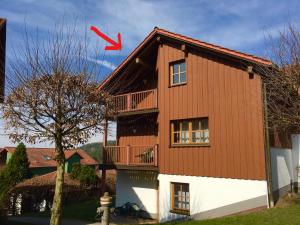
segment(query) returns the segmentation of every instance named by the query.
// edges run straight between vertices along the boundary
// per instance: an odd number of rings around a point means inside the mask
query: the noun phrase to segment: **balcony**
[[[123,168],[128,168],[133,167],[131,168],[140,167],[147,167],[149,168],[158,167],[158,145],[146,145],[144,146],[108,146],[104,147],[103,152],[103,164],[108,165],[113,165],[117,167],[118,168],[125,167]]]
[[[137,92],[135,92],[119,95],[114,96],[113,99],[114,104],[119,115],[120,114],[124,114],[129,113],[136,114],[144,112],[149,112],[156,111],[158,107],[157,102],[157,89],[152,89],[150,90],[143,91]]]

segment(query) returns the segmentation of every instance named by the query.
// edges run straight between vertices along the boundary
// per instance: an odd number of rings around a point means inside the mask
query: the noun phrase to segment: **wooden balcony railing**
[[[116,111],[121,112],[131,111],[138,110],[153,109],[157,108],[157,89],[152,89],[150,90],[142,91],[119,95],[113,97],[114,104],[116,108]]]
[[[107,146],[103,148],[103,160],[104,164],[109,164],[124,165],[131,166],[129,165],[144,166],[158,166],[158,145],[150,146],[151,145],[147,146]]]

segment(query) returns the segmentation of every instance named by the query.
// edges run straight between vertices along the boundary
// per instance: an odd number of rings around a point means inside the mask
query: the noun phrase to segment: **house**
[[[4,95],[5,77],[5,59],[6,41],[6,20],[1,18],[0,19],[0,102],[3,102]]]
[[[116,146],[104,146],[104,161],[101,166],[103,177],[106,170],[117,169],[116,198],[116,205],[119,206],[127,202],[135,202],[144,208],[150,216],[157,219],[161,222],[188,217],[198,219],[218,217],[256,209],[266,208],[272,205],[271,170],[269,151],[265,126],[264,88],[259,68],[272,66],[272,61],[194,39],[156,27],[141,43],[99,86],[99,90],[106,90],[111,94],[118,114],[108,119],[116,122]],[[107,131],[104,136],[106,142]]]
[[[26,148],[27,156],[30,164],[29,166],[31,173],[32,171],[33,176],[46,174],[51,172],[56,171],[55,150],[54,148]],[[99,163],[90,156],[84,151],[80,149],[73,149],[64,151],[66,160],[65,165],[65,172],[69,174],[72,170],[73,163],[79,163],[82,165],[88,165],[97,168]],[[15,147],[5,147],[0,150],[0,167],[8,163],[12,155],[15,151]]]

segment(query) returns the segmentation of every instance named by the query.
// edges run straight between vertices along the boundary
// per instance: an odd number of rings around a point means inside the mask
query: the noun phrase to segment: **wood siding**
[[[207,53],[191,50],[186,54],[180,50],[180,46],[174,46],[165,43],[159,47],[157,62],[158,72],[159,138],[159,165],[160,173],[169,174],[216,177],[250,179],[265,180],[264,138],[261,83],[260,77],[256,74],[251,80],[245,70],[240,69],[234,62],[218,58]],[[201,117],[209,117],[210,147],[170,147],[170,120],[198,118]],[[187,84],[169,88],[169,62],[186,58],[187,74]],[[130,141],[130,144],[147,143],[153,142],[152,137],[137,137]],[[129,144],[128,137],[119,138],[119,142]]]
[[[158,144],[157,139],[158,132],[157,117],[157,113],[153,113],[148,115],[147,114],[128,117],[120,118],[117,123],[117,146],[126,146],[128,145],[135,146],[153,145]]]

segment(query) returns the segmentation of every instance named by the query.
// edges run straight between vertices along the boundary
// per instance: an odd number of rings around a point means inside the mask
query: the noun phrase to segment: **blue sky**
[[[156,26],[191,37],[248,53],[262,56],[266,55],[265,44],[266,36],[270,34],[276,36],[278,30],[283,29],[285,24],[291,22],[300,25],[300,1],[294,0],[285,1],[267,0],[246,0],[226,0],[222,1],[212,0],[207,1],[197,0],[155,0],[151,1],[141,0],[81,0],[67,0],[63,1],[47,0],[1,0],[0,17],[7,18],[7,55],[9,56],[15,47],[22,44],[22,39],[24,35],[24,23],[28,25],[28,30],[33,32],[38,28],[40,33],[45,34],[64,18],[66,24],[71,23],[75,17],[80,21],[79,25],[84,30],[93,25],[116,40],[118,31],[122,36],[123,50],[115,52],[104,52],[104,47],[106,43],[99,38],[91,31],[87,33],[91,44],[99,47],[99,58],[93,56],[92,60],[97,60],[103,68],[101,76],[103,78],[111,72],[145,37]],[[0,146],[10,144],[1,131]],[[92,141],[102,138],[97,136]]]

